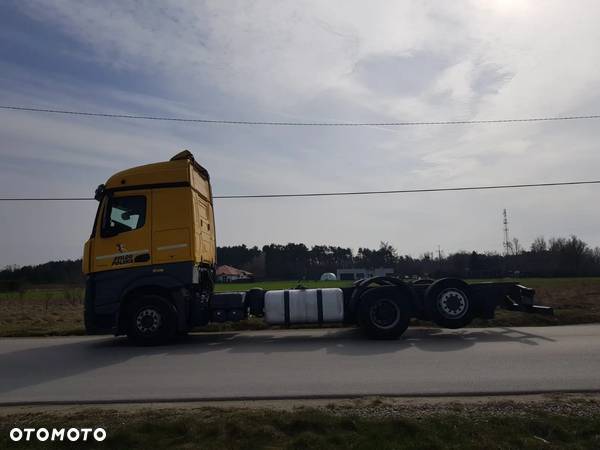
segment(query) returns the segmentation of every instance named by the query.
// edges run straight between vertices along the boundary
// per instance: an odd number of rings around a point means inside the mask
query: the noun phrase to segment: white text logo
[[[10,432],[10,437],[13,442],[37,440],[41,442],[50,441],[63,441],[67,440],[73,442],[80,441],[87,441],[93,439],[99,442],[104,441],[107,435],[103,428],[67,428],[54,428],[50,429],[44,428],[12,428]]]

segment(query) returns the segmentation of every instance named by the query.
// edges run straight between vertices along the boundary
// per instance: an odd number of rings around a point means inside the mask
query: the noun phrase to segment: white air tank
[[[328,288],[326,289],[299,289],[266,291],[265,296],[265,321],[270,324],[301,324],[343,322],[344,312],[343,291],[338,288]]]

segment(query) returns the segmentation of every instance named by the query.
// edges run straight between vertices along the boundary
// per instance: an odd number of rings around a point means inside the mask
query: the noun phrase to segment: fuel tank
[[[299,324],[322,323],[342,322],[344,317],[344,303],[342,290],[337,288],[329,288],[325,289],[310,289],[276,290],[266,292],[264,310],[266,322],[270,324]]]

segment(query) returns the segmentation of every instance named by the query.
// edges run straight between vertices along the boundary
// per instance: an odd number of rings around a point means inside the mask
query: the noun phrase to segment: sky
[[[594,1],[510,0],[467,1],[131,1],[7,0],[0,3],[0,105],[225,120],[363,122],[472,120],[600,114],[600,4]],[[535,123],[399,127],[282,127],[214,125],[67,116],[0,110],[0,196],[91,196],[96,186],[118,170],[167,159],[186,148],[210,171],[214,195],[403,189],[600,179],[600,121],[591,120]],[[527,247],[536,236],[578,236],[592,246],[600,245],[599,185],[558,188],[347,197],[215,200],[217,245],[284,243],[293,242],[374,248],[386,240],[402,254],[418,255],[431,251],[502,251],[502,209],[508,209],[510,234]],[[1,202],[0,207],[0,266],[34,264],[57,259],[78,258],[90,232],[96,204],[92,202]]]

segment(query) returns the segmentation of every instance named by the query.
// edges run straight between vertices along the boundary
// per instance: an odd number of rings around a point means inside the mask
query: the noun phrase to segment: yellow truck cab
[[[115,174],[96,190],[96,198],[99,203],[90,238],[84,245],[83,271],[86,276],[86,304],[85,323],[89,333],[113,330],[118,334],[129,333],[135,340],[144,340],[143,335],[135,335],[135,327],[129,321],[135,320],[146,326],[138,327],[148,335],[163,328],[161,335],[188,330],[190,314],[195,313],[197,322],[208,321],[208,316],[192,304],[192,297],[200,304],[212,291],[216,253],[214,218],[209,173],[196,162],[189,151],[182,151],[169,161],[136,167]],[[170,320],[164,315],[175,315],[178,310],[186,310],[188,314],[180,316],[174,327],[164,328]],[[145,302],[154,305],[164,303],[158,311],[148,308],[138,311]]]
[[[83,270],[86,276],[85,310],[84,314],[86,330],[91,334],[111,332],[116,335],[127,334],[133,341],[145,345],[162,343],[195,327],[212,322],[239,321],[249,316],[262,317],[269,325],[318,324],[335,323],[358,324],[370,338],[381,339],[397,338],[405,331],[411,318],[432,321],[442,327],[455,328],[466,326],[475,317],[491,319],[497,307],[519,311],[552,314],[552,308],[534,305],[534,291],[514,282],[470,283],[455,278],[408,280],[392,277],[375,277],[357,281],[351,286],[339,288],[307,289],[300,286],[295,289],[266,291],[256,288],[246,292],[214,293],[216,253],[213,205],[209,174],[188,151],[182,151],[169,161],[137,167],[117,173],[97,188],[95,197],[99,203],[90,238],[84,245]]]

